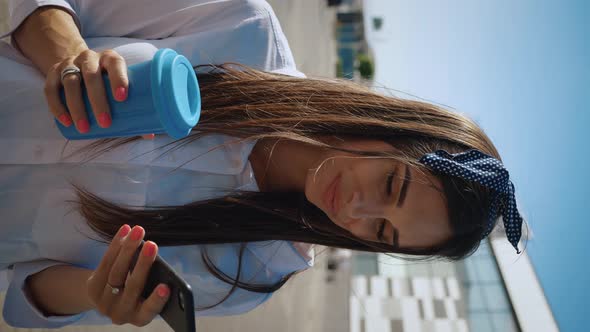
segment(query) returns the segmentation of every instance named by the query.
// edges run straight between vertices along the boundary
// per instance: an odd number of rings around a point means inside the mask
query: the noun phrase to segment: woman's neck
[[[314,147],[296,141],[285,139],[270,138],[258,140],[248,158],[252,166],[257,185],[261,192],[280,191],[296,191],[303,192],[305,187],[305,182],[308,170],[312,168],[316,160],[319,155]]]

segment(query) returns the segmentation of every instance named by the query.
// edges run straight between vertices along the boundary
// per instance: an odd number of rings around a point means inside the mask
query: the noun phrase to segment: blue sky
[[[590,320],[585,310],[590,292],[588,283],[590,247],[587,237],[590,233],[590,221],[584,208],[590,204],[589,141],[590,112],[588,105],[590,90],[590,1],[506,0],[448,0],[444,1],[426,0],[402,1],[396,0],[365,0],[366,20],[375,15],[384,17],[383,27],[379,32],[368,31],[369,42],[375,51],[377,84],[454,108],[458,112],[468,115],[481,125],[499,150],[515,184],[520,210],[532,229],[534,237],[528,244],[527,250],[562,331],[575,331],[576,327],[590,325]],[[396,96],[412,98],[399,92],[394,92]]]

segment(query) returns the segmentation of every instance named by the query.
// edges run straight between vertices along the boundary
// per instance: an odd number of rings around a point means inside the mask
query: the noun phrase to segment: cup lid
[[[192,66],[188,59],[171,49],[164,48],[157,51],[152,61],[151,72],[152,98],[160,119],[169,136],[178,139],[185,137],[189,134],[192,128],[197,124],[200,117],[201,105],[200,91],[196,75]]]

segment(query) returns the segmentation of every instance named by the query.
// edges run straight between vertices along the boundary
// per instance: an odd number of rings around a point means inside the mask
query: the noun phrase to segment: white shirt
[[[95,270],[108,246],[87,238],[98,238],[68,201],[76,198],[68,179],[111,202],[134,205],[173,205],[222,196],[222,189],[243,189],[259,191],[248,158],[255,143],[223,135],[209,135],[158,158],[165,150],[153,150],[174,140],[162,135],[152,141],[142,140],[113,150],[85,163],[86,154],[69,155],[89,141],[66,141],[58,131],[48,110],[43,91],[44,77],[31,63],[9,44],[0,41],[0,253],[0,290],[6,290],[3,317],[10,326],[32,328],[57,328],[67,325],[111,324],[110,319],[93,310],[70,316],[44,316],[23,292],[24,280],[29,276],[56,264],[68,264]],[[270,6],[264,1],[181,1],[97,0],[76,1],[12,0],[10,4],[10,33],[39,6],[54,5],[64,8],[73,15],[89,47],[95,50],[114,49],[125,58],[127,65],[149,60],[159,48],[171,48],[186,56],[193,65],[209,63],[238,62],[263,70],[303,77],[296,69],[287,41]],[[286,241],[267,241],[248,244],[243,257],[242,279],[254,283],[273,284],[290,272],[305,269],[313,265],[313,251],[307,246]],[[217,303],[232,287],[210,275],[200,257],[201,246],[160,247],[159,254],[191,284],[195,298],[195,308]],[[237,314],[249,311],[268,299],[271,294],[261,294],[238,289],[225,302],[211,309],[196,312],[196,316]],[[231,276],[236,276],[238,244],[206,245],[208,253],[215,265]]]

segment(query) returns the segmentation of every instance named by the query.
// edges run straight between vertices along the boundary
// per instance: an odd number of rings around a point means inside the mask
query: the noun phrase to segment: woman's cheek
[[[352,223],[350,223],[348,228],[345,227],[348,231],[357,237],[361,239],[369,241],[374,240],[371,236],[371,231],[368,222],[365,222],[357,221]]]

